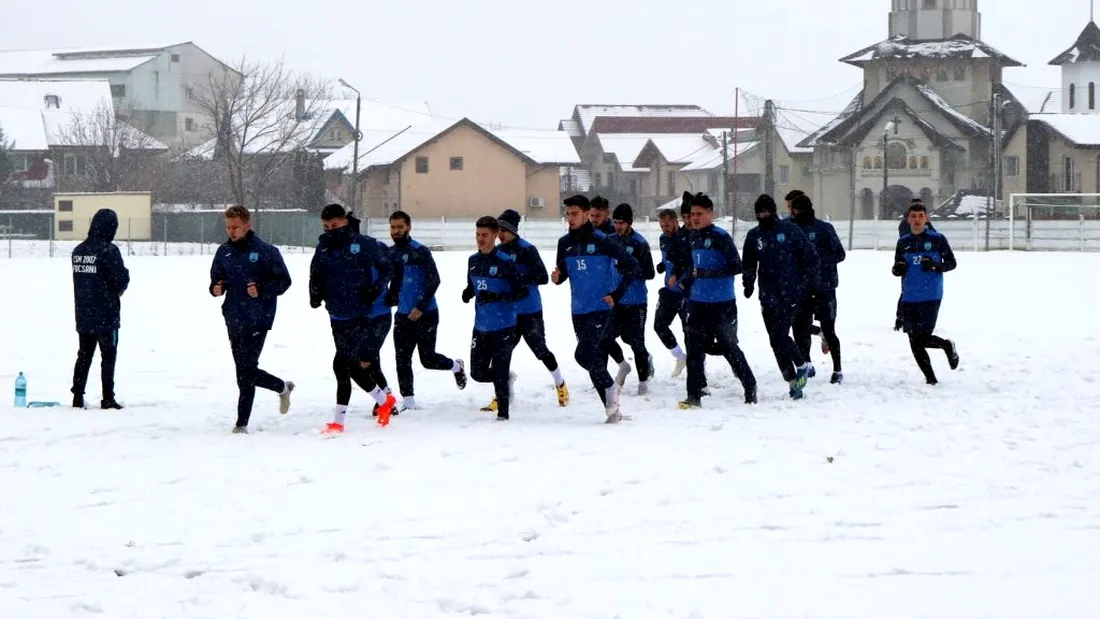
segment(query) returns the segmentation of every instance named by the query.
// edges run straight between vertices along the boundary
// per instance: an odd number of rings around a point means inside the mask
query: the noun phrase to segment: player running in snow
[[[902,305],[903,301],[902,296],[904,295],[899,294],[896,313],[894,331],[901,331],[903,328]],[[902,217],[899,223],[899,239],[911,233],[911,226],[909,222],[907,210],[906,215]],[[924,206],[921,198],[912,198],[909,206],[918,205]],[[925,228],[930,231],[936,232],[932,223],[926,218],[926,223]]]
[[[388,292],[384,292],[372,305],[369,312],[358,351],[359,364],[370,373],[372,382],[387,394],[392,394],[386,377],[382,371],[380,353],[393,322],[392,309],[387,303]],[[389,246],[379,239],[373,239],[382,254],[392,266],[392,259]],[[402,406],[398,402],[391,410],[390,415],[398,415]],[[349,219],[350,224],[358,233],[359,229],[359,219]],[[372,415],[377,418],[381,407],[377,402],[373,407]],[[379,278],[379,273],[376,267],[372,266],[372,278]]]
[[[777,204],[771,196],[764,194],[757,198],[754,208],[758,225],[747,233],[743,250],[744,270],[743,282],[745,298],[751,297],[758,280],[760,285],[760,305],[770,344],[783,377],[790,384],[789,396],[794,399],[802,399],[807,377],[812,375],[812,365],[803,356],[790,334],[797,309],[808,291],[815,285],[818,274],[818,260],[815,250],[801,230],[792,222],[777,218]]]
[[[579,365],[587,371],[604,405],[608,423],[617,423],[623,419],[619,404],[619,388],[607,370],[607,360],[604,346],[609,334],[612,317],[612,309],[622,298],[631,284],[641,274],[637,262],[618,244],[596,229],[589,219],[590,203],[582,194],[564,200],[569,232],[559,239],[554,269],[550,279],[557,285],[570,281],[572,318],[577,341],[575,357]],[[615,270],[619,271],[620,277],[616,278]]]
[[[757,384],[753,373],[737,341],[737,311],[734,283],[734,277],[742,272],[742,263],[731,234],[713,224],[713,203],[709,197],[701,193],[693,197],[692,211],[693,229],[690,242],[693,263],[690,278],[687,306],[687,398],[679,404],[681,409],[699,408],[706,384],[705,371],[705,358],[709,348],[719,352],[727,361],[744,388],[745,403],[757,402]]]
[[[548,273],[537,248],[519,236],[518,229],[521,215],[510,209],[504,211],[497,220],[500,229],[498,251],[512,258],[524,281],[528,294],[517,302],[516,345],[522,337],[538,360],[542,362],[551,373],[554,381],[559,406],[568,406],[569,392],[555,356],[547,347],[541,296],[537,287],[549,283]],[[489,412],[498,411],[498,404],[495,400],[481,410]]]
[[[679,215],[675,209],[667,208],[659,210],[659,223],[662,233],[659,239],[662,260],[656,267],[656,272],[664,275],[663,285],[658,292],[658,299],[653,328],[661,342],[674,356],[676,364],[671,376],[676,379],[687,367],[687,357],[670,328],[674,319],[679,315],[684,332],[685,293],[682,283],[685,276],[692,269],[690,244],[679,223]],[[690,202],[687,209],[690,215]]]
[[[633,230],[633,211],[629,204],[622,203],[615,208],[612,219],[618,242],[626,252],[636,259],[639,265],[641,277],[633,280],[623,297],[613,308],[613,333],[633,350],[639,378],[638,395],[648,395],[648,380],[654,375],[653,360],[646,347],[645,338],[648,304],[647,281],[654,279],[655,273],[650,245],[642,235]],[[626,376],[621,374],[615,379],[620,389],[624,384]]]
[[[387,426],[395,400],[374,383],[372,374],[359,363],[359,349],[371,308],[377,298],[384,295],[393,272],[387,253],[380,249],[375,239],[358,233],[358,226],[350,226],[349,221],[358,221],[337,204],[329,204],[321,211],[324,233],[320,236],[310,267],[309,291],[311,307],[317,309],[323,302],[329,315],[335,350],[332,366],[337,385],[333,419],[322,432],[326,435],[343,433],[346,414],[350,402],[353,379],[380,407],[379,423]]]
[[[224,212],[228,239],[216,252],[211,266],[209,293],[215,297],[225,296],[222,308],[235,365],[239,394],[237,418],[233,433],[246,433],[257,387],[279,393],[279,412],[284,415],[289,411],[294,384],[274,376],[258,367],[266,337],[273,325],[277,309],[277,299],[289,289],[292,282],[279,250],[261,239],[251,230],[250,213],[244,206],[233,205]]]
[[[795,197],[790,204],[792,220],[806,235],[811,245],[815,248],[819,261],[819,273],[816,287],[809,290],[800,305],[795,317],[793,328],[795,340],[804,358],[810,360],[811,337],[814,318],[818,320],[823,341],[833,363],[833,370],[830,380],[831,384],[840,384],[843,379],[841,363],[840,343],[835,330],[837,307],[836,289],[839,282],[837,265],[846,259],[846,253],[834,227],[829,223],[816,218],[811,199],[803,194]]]
[[[417,348],[422,366],[427,370],[451,371],[460,390],[465,388],[467,379],[462,360],[453,360],[435,351],[440,318],[435,295],[440,283],[440,277],[430,249],[411,238],[411,218],[404,211],[395,211],[389,218],[392,239],[391,260],[395,268],[387,303],[397,307],[394,323],[394,344],[399,386],[405,409],[415,409],[412,355]]]
[[[953,341],[940,338],[934,334],[943,295],[943,273],[956,269],[957,263],[952,250],[945,236],[929,228],[927,224],[927,212],[923,204],[915,203],[910,205],[907,216],[911,231],[899,239],[896,248],[892,273],[902,279],[902,297],[900,309],[904,330],[908,335],[913,355],[928,384],[935,385],[937,381],[927,349],[932,348],[945,350],[951,370],[958,368],[960,359]]]
[[[619,240],[611,218],[610,204],[607,199],[597,195],[590,200],[589,218],[596,230],[604,234],[613,241]],[[614,322],[612,322],[611,331],[605,345],[604,351],[618,366],[615,381],[617,385],[622,386],[632,369],[630,365],[626,360],[622,349],[614,339],[619,335],[614,332]]]
[[[101,409],[123,409],[116,400],[114,382],[121,305],[120,298],[129,286],[130,276],[118,247],[113,242],[118,226],[117,214],[111,209],[99,209],[92,218],[86,240],[76,246],[72,254],[72,265],[76,329],[78,334],[79,347],[73,375],[72,391],[74,408],[84,408],[84,394],[95,350],[99,347],[101,359]]]
[[[510,405],[513,400],[516,375],[510,371],[510,365],[517,338],[517,302],[529,293],[524,277],[518,269],[513,257],[497,249],[496,242],[500,229],[497,219],[486,216],[477,220],[475,238],[478,251],[468,259],[467,285],[461,294],[464,304],[476,298],[474,326],[471,341],[471,376],[475,381],[494,384],[497,420],[506,421],[510,416]]]

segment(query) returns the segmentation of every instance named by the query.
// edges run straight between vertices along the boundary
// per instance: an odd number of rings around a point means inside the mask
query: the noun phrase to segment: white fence
[[[1030,239],[1027,222],[1020,220],[1013,222],[1010,244],[1010,221],[998,220],[990,223],[989,250],[1008,250],[1011,244],[1015,250],[1050,251],[1100,251],[1100,220],[1043,220],[1030,222]],[[450,250],[474,250],[475,219],[438,218],[434,219],[413,219],[413,238],[428,246]],[[898,221],[855,221],[853,229],[847,221],[832,221],[845,247],[860,250],[894,250],[898,236]],[[68,257],[77,241],[33,240],[0,233],[0,257]],[[137,256],[168,256],[209,255],[218,247],[218,242],[196,243],[167,240],[146,242],[118,242],[125,254]],[[986,227],[984,221],[939,221],[934,221],[935,228],[947,236],[957,251],[982,251],[986,249]],[[558,238],[568,230],[564,220],[533,220],[520,223],[521,235],[544,251],[554,251]],[[364,232],[389,243],[389,221],[376,217],[363,222]],[[656,220],[639,219],[634,228],[646,237],[655,251],[661,231]],[[302,243],[285,241],[278,243],[286,252],[311,253],[316,242],[316,234],[301,234]],[[727,230],[732,229],[739,248],[754,222],[734,221],[727,218],[716,223]]]

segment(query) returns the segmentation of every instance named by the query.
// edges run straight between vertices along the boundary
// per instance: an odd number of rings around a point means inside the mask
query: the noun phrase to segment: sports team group
[[[833,225],[816,217],[810,197],[796,190],[784,196],[789,217],[780,217],[775,199],[764,193],[754,203],[757,225],[748,232],[740,253],[731,234],[714,223],[714,205],[708,195],[684,193],[680,208],[659,208],[660,260],[656,265],[646,237],[633,229],[633,207],[621,203],[612,211],[606,198],[577,195],[563,201],[569,231],[559,239],[553,268],[549,272],[537,249],[520,235],[521,216],[513,209],[475,222],[476,253],[469,257],[463,303],[474,302],[475,316],[470,351],[470,378],[493,385],[495,396],[484,408],[502,421],[510,419],[516,375],[510,368],[513,351],[522,339],[552,376],[559,406],[569,405],[569,391],[547,342],[539,286],[569,282],[576,362],[586,371],[603,404],[607,424],[624,420],[620,394],[632,369],[619,342],[633,351],[640,396],[646,394],[655,369],[645,338],[649,300],[647,282],[662,274],[652,329],[675,360],[674,379],[686,371],[687,396],[678,405],[683,409],[699,408],[707,393],[706,356],[724,357],[744,389],[744,403],[757,403],[757,380],[739,344],[735,278],[740,274],[745,298],[757,293],[771,348],[792,399],[801,399],[808,380],[817,374],[809,358],[813,335],[821,336],[821,350],[832,359],[831,384],[842,384],[841,347],[836,332],[838,265],[846,256]],[[322,434],[342,434],[354,383],[374,399],[373,415],[382,427],[403,411],[416,409],[412,358],[416,351],[423,369],[451,372],[459,390],[467,385],[466,363],[435,350],[440,317],[435,296],[441,280],[431,250],[411,237],[412,219],[402,210],[389,215],[392,246],[362,233],[357,217],[332,203],[321,211],[323,230],[310,265],[309,305],[328,311],[335,348],[336,407]],[[215,251],[208,293],[224,299],[222,309],[235,366],[239,396],[234,433],[247,433],[257,387],[277,393],[281,414],[288,413],[294,384],[260,369],[259,360],[276,315],[277,299],[292,286],[281,252],[255,235],[247,207],[233,205],[224,212],[228,240]],[[72,254],[78,352],[72,384],[73,407],[83,408],[85,388],[96,347],[101,351],[102,409],[119,409],[114,387],[121,300],[131,278],[113,238],[119,225],[116,213],[104,208],[93,217],[87,238]],[[928,349],[944,350],[951,370],[959,366],[955,343],[934,335],[943,291],[943,275],[957,265],[946,237],[931,226],[924,203],[915,198],[900,224],[892,272],[902,282],[894,329],[906,332],[914,358],[928,385],[937,383]],[[395,397],[382,370],[380,352],[392,329],[400,400]],[[682,347],[670,328],[679,318],[685,340]],[[618,365],[614,378],[608,368],[609,359]]]

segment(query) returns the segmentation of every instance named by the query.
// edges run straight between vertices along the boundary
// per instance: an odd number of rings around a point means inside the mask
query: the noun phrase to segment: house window
[[[58,232],[73,232],[73,220],[58,220]]]
[[[170,57],[170,61],[173,62],[180,62],[180,55],[177,53],[173,53]]]
[[[594,185],[597,187],[602,187],[602,175],[599,171],[594,174]]]
[[[1077,190],[1074,182],[1075,170],[1073,157],[1064,157],[1063,162],[1064,176],[1063,191],[1069,192]]]
[[[602,158],[602,162],[609,165],[615,163],[614,154],[612,153],[603,153]]]
[[[1020,161],[1018,156],[1009,156],[1004,159],[1005,165],[1005,175],[1009,177],[1018,177],[1020,173]]]
[[[464,161],[463,157],[450,157],[450,170],[459,171],[464,170]]]
[[[1074,110],[1075,105],[1075,101],[1076,89],[1074,84],[1069,84],[1069,108]]]
[[[415,172],[418,174],[427,174],[429,171],[429,162],[428,157],[416,157],[415,162]]]
[[[190,132],[195,130],[195,123],[193,118],[185,118],[185,130]]]
[[[917,169],[918,167],[918,158],[915,156],[910,156],[909,159],[909,168],[912,169]]]
[[[874,158],[874,169],[881,169],[882,167],[882,159],[879,155]]]
[[[889,169],[905,169],[907,161],[907,151],[904,145],[899,142],[889,142],[886,148],[886,164]]]
[[[966,66],[957,66],[954,71],[954,79],[957,81],[962,81],[966,79]]]
[[[944,82],[948,81],[948,74],[947,69],[941,68],[937,70],[936,79],[939,81]]]
[[[676,179],[676,171],[668,171],[667,176],[668,182],[666,195],[675,195]]]
[[[60,200],[58,203],[58,212],[73,212],[73,200]]]
[[[920,169],[929,169],[929,160],[928,156],[920,156],[919,161],[919,165]]]
[[[936,9],[936,0],[924,0],[924,9],[927,10],[932,9]]]
[[[68,153],[64,155],[64,173],[67,175],[85,175],[86,167],[85,157]]]
[[[790,167],[787,165],[780,165],[779,168],[779,184],[786,185],[790,183]]]
[[[27,155],[13,154],[8,156],[9,160],[11,163],[13,172],[26,172],[29,168],[29,163]]]
[[[44,104],[47,109],[60,109],[60,98],[58,95],[48,94],[44,98]]]
[[[865,169],[871,169],[872,167],[872,159],[870,156],[867,156],[863,157],[862,167]]]
[[[111,96],[114,98],[121,98],[126,96],[126,86],[123,84],[114,84],[110,86]]]
[[[1095,90],[1095,82],[1090,82],[1088,86],[1088,109],[1092,110],[1096,109]]]

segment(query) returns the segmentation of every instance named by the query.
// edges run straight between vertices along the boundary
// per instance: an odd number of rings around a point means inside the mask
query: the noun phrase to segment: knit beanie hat
[[[521,217],[517,211],[511,209],[507,209],[497,218],[500,228],[513,234],[519,236],[518,228],[521,218]]]
[[[617,205],[613,212],[612,217],[612,221],[622,221],[628,224],[633,224],[634,218],[632,207],[626,203],[622,203]]]
[[[690,215],[693,201],[694,197],[690,192],[685,191],[682,195],[682,199],[680,208],[680,212],[681,216]]]
[[[754,211],[759,214],[765,212],[775,215],[777,211],[777,206],[775,201],[769,194],[761,194],[756,200],[754,206]]]

